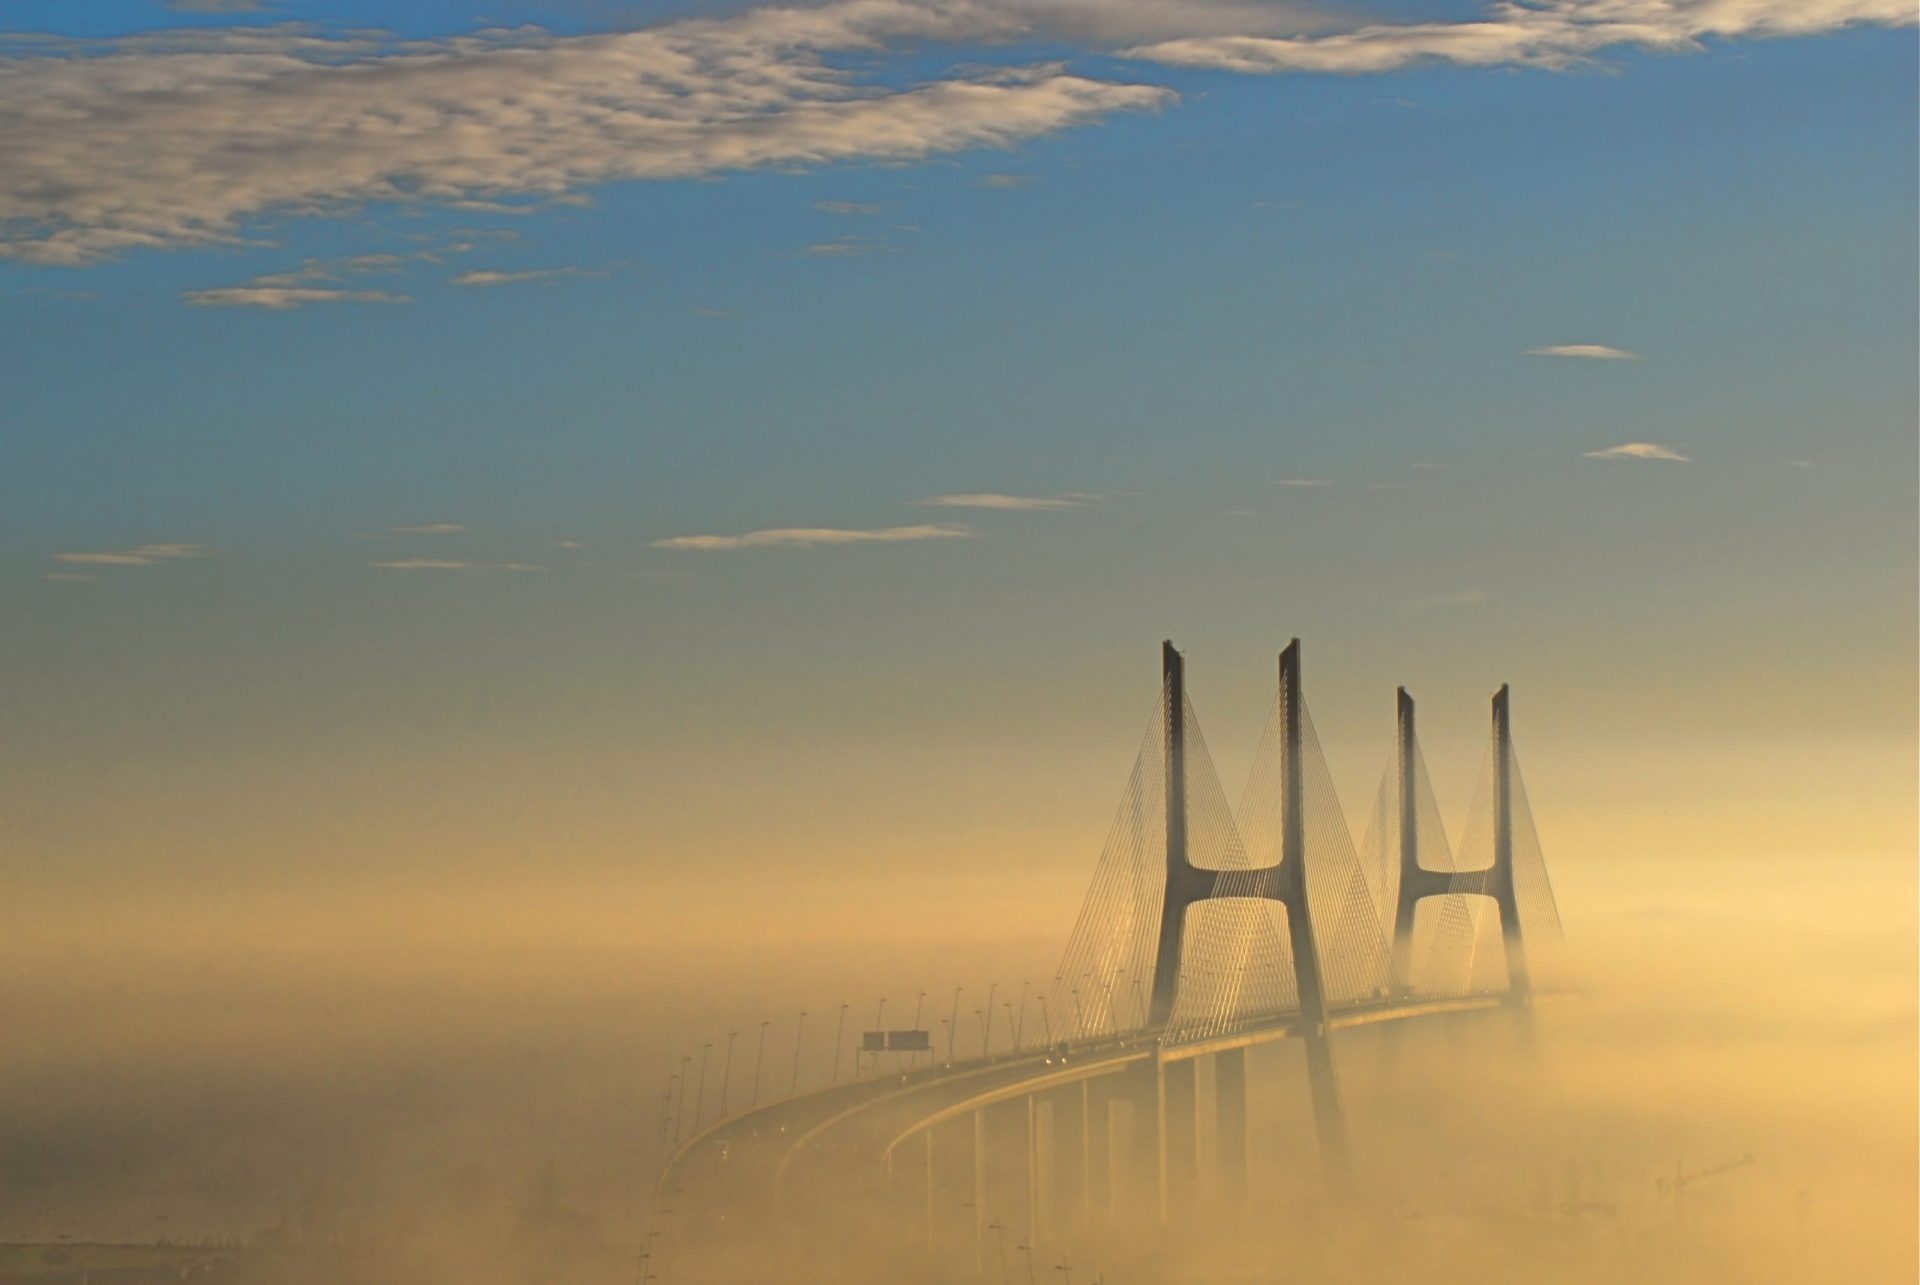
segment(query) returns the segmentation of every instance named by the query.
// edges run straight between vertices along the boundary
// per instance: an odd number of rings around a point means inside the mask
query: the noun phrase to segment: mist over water
[[[840,1078],[881,994],[901,1025],[917,1003],[937,1036],[963,978],[961,1057],[978,1051],[977,1008],[992,978],[1009,999],[1021,966],[1040,977],[1058,943],[1038,931],[968,948],[960,932],[917,943],[848,926],[836,943],[633,935],[623,942],[597,916],[548,913],[542,929],[489,947],[486,932],[356,940],[311,906],[275,930],[265,906],[252,919],[186,910],[127,920],[82,917],[9,937],[3,987],[10,1053],[0,1068],[0,1242],[248,1241],[241,1278],[430,1281],[632,1280],[649,1219],[665,1078],[711,1043],[702,1116],[717,1118],[725,1032],[737,1030],[728,1110],[748,1103],[760,1020],[770,1023],[758,1090],[764,1102],[794,1087],[796,1014],[810,1013],[796,1071],[802,1091],[827,1081],[838,1003],[850,1004]],[[1085,1281],[1269,1280],[1764,1281],[1912,1279],[1915,1247],[1916,1015],[1912,870],[1865,860],[1797,869],[1767,866],[1730,888],[1722,864],[1639,863],[1563,903],[1582,990],[1542,1001],[1530,1053],[1499,1011],[1340,1034],[1334,1046],[1356,1158],[1349,1190],[1321,1183],[1298,1045],[1266,1045],[1251,1058],[1252,1202],[1243,1226],[1207,1204],[1211,1141],[1202,1128],[1200,1212],[1183,1228],[1125,1225],[1039,1248],[1035,1271]],[[973,1279],[976,1265],[897,1251],[897,1206],[842,1212],[804,1253],[850,1280]],[[652,1268],[661,1280],[793,1279],[794,1245],[762,1227],[701,1246],[655,1209]],[[1672,1177],[1750,1157],[1751,1162],[1673,1190]]]

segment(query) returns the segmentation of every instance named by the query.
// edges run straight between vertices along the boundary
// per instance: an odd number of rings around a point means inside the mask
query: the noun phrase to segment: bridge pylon
[[[1398,871],[1390,981],[1393,994],[1404,996],[1412,991],[1412,948],[1417,904],[1428,898],[1452,895],[1479,895],[1493,900],[1500,922],[1508,981],[1508,1003],[1523,1013],[1532,1006],[1533,991],[1519,911],[1514,866],[1514,774],[1509,687],[1503,684],[1492,697],[1492,860],[1489,866],[1473,870],[1429,870],[1419,859],[1417,779],[1418,762],[1414,700],[1403,687],[1397,693],[1396,779],[1399,796]]]
[[[1278,902],[1285,909],[1290,958],[1299,1006],[1299,1024],[1305,1043],[1316,1130],[1324,1164],[1331,1174],[1343,1174],[1347,1166],[1347,1143],[1329,1040],[1328,1009],[1321,955],[1308,895],[1305,795],[1305,713],[1302,691],[1301,642],[1295,637],[1278,656],[1283,745],[1280,811],[1282,830],[1279,860],[1266,868],[1229,872],[1193,866],[1188,849],[1187,822],[1184,663],[1170,641],[1163,643],[1166,884],[1157,939],[1148,1028],[1162,1031],[1174,1012],[1182,968],[1186,920],[1191,906],[1214,897],[1250,897]]]

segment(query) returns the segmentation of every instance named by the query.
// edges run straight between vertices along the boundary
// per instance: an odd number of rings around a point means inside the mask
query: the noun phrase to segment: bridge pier
[[[1090,1087],[1085,1081],[1052,1091],[1045,1104],[1052,1172],[1045,1190],[1049,1193],[1043,1226],[1048,1239],[1068,1237],[1085,1229],[1089,1220],[1091,1155],[1089,1143],[1091,1107]]]
[[[978,1112],[984,1139],[980,1162],[982,1206],[989,1228],[996,1223],[1001,1233],[988,1232],[1013,1244],[1030,1244],[1033,1231],[1033,1127],[1034,1101],[1031,1096],[991,1103]]]
[[[1246,1213],[1249,1196],[1249,1150],[1247,1049],[1237,1048],[1219,1052],[1213,1057],[1216,1144],[1215,1153],[1216,1203],[1231,1223],[1241,1223]]]
[[[1123,1224],[1148,1225],[1159,1221],[1162,1215],[1162,1166],[1158,1068],[1153,1061],[1141,1061],[1122,1073],[1123,1087],[1125,1149],[1115,1157],[1120,1161],[1114,1167],[1116,1186],[1114,1205],[1115,1220]]]
[[[975,1117],[970,1114],[936,1124],[927,1129],[927,1159],[926,1239],[929,1250],[937,1256],[971,1262],[977,1269],[980,1234],[976,1209],[978,1182],[978,1159]]]
[[[1158,1100],[1161,1160],[1160,1215],[1162,1222],[1187,1220],[1195,1209],[1199,1174],[1198,1153],[1198,1125],[1197,1060],[1192,1058],[1169,1063],[1156,1059],[1159,1084]]]
[[[1087,1123],[1085,1138],[1086,1209],[1089,1229],[1096,1229],[1107,1225],[1116,1214],[1116,1185],[1113,1167],[1116,1150],[1114,1143],[1116,1124],[1114,1107],[1119,1099],[1114,1078],[1104,1077],[1086,1083]]]
[[[1061,1165],[1058,1144],[1059,1123],[1064,1112],[1059,1109],[1055,1093],[1042,1093],[1027,1097],[1030,1114],[1029,1179],[1029,1245],[1043,1245],[1055,1239],[1058,1220],[1058,1184]]]

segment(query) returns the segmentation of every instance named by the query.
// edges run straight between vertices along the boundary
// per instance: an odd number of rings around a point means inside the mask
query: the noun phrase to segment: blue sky
[[[1581,0],[1537,8],[1028,4],[819,6],[817,51],[768,36],[769,9],[571,4],[282,5],[231,14],[29,0],[8,6],[0,88],[0,586],[10,773],[36,869],[50,880],[97,861],[179,872],[250,850],[273,808],[194,833],[215,798],[440,771],[450,791],[550,791],[590,751],[691,790],[700,745],[744,780],[802,795],[953,730],[984,793],[1005,740],[1074,726],[1063,815],[1118,785],[1096,745],[1130,753],[1163,635],[1210,656],[1231,739],[1256,729],[1274,645],[1305,634],[1332,712],[1371,771],[1378,692],[1409,680],[1458,700],[1458,749],[1470,755],[1484,689],[1513,678],[1573,773],[1584,739],[1832,738],[1910,756],[1915,558],[1915,39],[1900,5]],[[693,48],[683,16],[703,15],[698,59],[650,82],[652,46],[589,65],[575,41],[621,31]],[[179,832],[140,848],[143,791],[166,785]],[[645,793],[579,844],[598,853],[664,798]],[[1753,693],[1790,664],[1824,667],[1826,689]],[[927,778],[901,793],[901,825],[945,806]],[[1462,31],[1525,36],[1503,54],[1449,52]],[[427,823],[368,813],[376,850]],[[773,532],[756,547],[684,547],[687,537]],[[716,836],[674,821],[659,842],[698,849]],[[484,21],[546,27],[462,44]],[[803,770],[791,758],[814,736],[833,748]],[[812,112],[859,113],[821,133]]]

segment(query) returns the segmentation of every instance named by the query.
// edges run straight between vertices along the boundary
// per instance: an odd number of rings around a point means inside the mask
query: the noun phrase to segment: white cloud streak
[[[1624,361],[1641,360],[1641,354],[1602,344],[1581,343],[1538,347],[1526,350],[1525,355],[1540,357]]]
[[[1911,0],[1544,0],[1538,3],[1505,0],[1489,7],[1479,21],[1370,24],[1350,31],[1308,36],[1218,35],[1171,39],[1128,49],[1125,56],[1173,65],[1253,73],[1312,72],[1343,74],[1385,73],[1422,63],[1446,63],[1464,66],[1528,66],[1557,69],[1573,66],[1610,47],[1630,47],[1669,52],[1696,51],[1709,39],[1809,35],[1853,25],[1910,25],[1916,17]]]
[[[806,548],[878,543],[903,543],[972,537],[975,532],[963,525],[940,523],[865,529],[825,528],[774,528],[729,535],[691,535],[674,537],[653,542],[652,547],[677,550],[720,551],[760,548]]]
[[[1648,461],[1682,463],[1691,463],[1691,458],[1666,445],[1647,442],[1629,442],[1607,448],[1585,452],[1584,458],[1612,461]]]
[[[467,529],[464,524],[448,522],[436,522],[419,524],[391,526],[388,533],[398,535],[418,535],[433,536],[463,534]]]
[[[126,549],[97,551],[63,552],[54,554],[54,561],[71,564],[111,566],[147,566],[178,560],[207,556],[214,551],[209,547],[197,544],[170,542],[144,544]]]
[[[897,248],[889,243],[865,236],[847,235],[830,242],[810,244],[802,252],[802,258],[846,258],[897,252]]]
[[[621,180],[690,178],[767,167],[806,167],[865,160],[896,163],[969,148],[1002,147],[1126,111],[1159,109],[1175,97],[1163,87],[1097,81],[1051,66],[967,73],[898,87],[877,85],[837,66],[834,55],[882,52],[891,41],[988,40],[1020,34],[1021,21],[1009,11],[966,1],[836,0],[815,7],[755,9],[727,18],[681,20],[641,31],[569,37],[527,28],[416,42],[319,33],[297,25],[162,32],[111,40],[37,40],[0,59],[0,253],[43,263],[86,264],[137,248],[240,242],[250,222],[264,215],[337,213],[370,202],[504,205],[566,197],[585,185]],[[257,293],[209,295],[194,301],[280,308],[338,297],[332,294],[273,302]]]
[[[963,493],[928,497],[914,502],[920,506],[929,507],[1013,511],[1051,511],[1072,510],[1086,507],[1094,497],[1086,493],[1073,492],[1050,496],[1027,496],[998,493]]]
[[[242,286],[202,289],[183,292],[182,298],[194,307],[239,307],[278,311],[287,311],[317,303],[362,303],[399,304],[413,302],[410,296],[386,291],[248,284]]]
[[[502,562],[492,562],[429,558],[406,558],[392,560],[376,561],[372,565],[377,568],[401,572],[434,571],[541,571],[545,568],[536,565],[510,561]]]
[[[593,272],[582,268],[569,266],[556,268],[512,271],[474,270],[462,273],[452,278],[450,284],[457,287],[489,287],[528,283],[545,283],[563,280],[607,276],[605,272]]]

